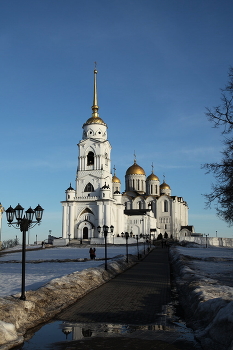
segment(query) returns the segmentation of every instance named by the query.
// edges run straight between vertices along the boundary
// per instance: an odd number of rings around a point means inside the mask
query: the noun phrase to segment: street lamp
[[[145,239],[145,235],[143,235],[144,243],[143,241],[144,245],[144,256],[146,252],[145,250],[146,240]]]
[[[116,235],[112,234],[113,238],[113,246],[114,244],[114,236]]]
[[[210,234],[205,234],[206,238],[206,249],[207,247],[207,238],[209,235]]]
[[[138,240],[139,238],[137,234],[136,236],[137,244],[137,249],[138,259],[139,261],[139,251]]]
[[[109,228],[107,225],[103,225],[103,230],[105,241],[105,270],[107,270],[107,236]],[[114,227],[112,224],[110,227],[110,232],[108,233],[113,233],[114,229]],[[99,226],[97,228],[99,234],[101,231],[101,226]]]
[[[23,213],[24,209],[19,203],[14,209],[10,206],[6,211],[6,215],[8,223],[8,226],[12,226],[17,229],[19,229],[22,233],[22,276],[21,295],[20,299],[22,300],[26,300],[25,291],[25,260],[26,240],[26,232],[31,228],[38,224],[39,225],[42,219],[44,209],[39,205],[33,210],[31,207],[26,211],[23,217]],[[36,221],[33,221],[33,217],[35,213],[35,215]],[[16,221],[17,222],[13,222],[15,217]]]
[[[128,243],[129,233],[127,232],[125,232],[126,244],[126,261],[128,264]]]

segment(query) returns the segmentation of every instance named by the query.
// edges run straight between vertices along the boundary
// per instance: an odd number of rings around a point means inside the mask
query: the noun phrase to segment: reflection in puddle
[[[182,342],[188,346],[183,349],[201,349],[194,339],[193,332],[185,326],[185,323],[181,322],[178,317],[174,315],[174,306],[169,304],[169,305],[164,306],[162,311],[158,316],[156,324],[142,325],[113,324],[111,323],[74,323],[63,321],[56,321],[34,329],[27,333],[24,344],[13,349],[18,350],[25,350],[60,349],[57,344],[74,344],[75,341],[83,341],[86,339],[100,338],[105,339],[113,337],[115,342],[116,337],[127,337],[140,339],[164,341],[171,344],[181,343]]]

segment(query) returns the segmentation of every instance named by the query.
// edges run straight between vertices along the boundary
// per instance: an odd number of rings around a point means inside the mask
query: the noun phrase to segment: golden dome
[[[147,177],[147,181],[159,181],[159,178],[153,173],[152,173]]]
[[[135,160],[134,163],[134,164],[127,169],[126,174],[127,175],[145,175],[145,173],[144,169],[137,164]]]
[[[160,189],[170,189],[170,187],[167,183],[163,182],[160,186]]]
[[[112,182],[115,183],[121,183],[119,178],[114,175],[112,178]]]
[[[100,124],[106,126],[107,126],[105,122],[104,124],[104,121],[99,117],[92,117],[88,119],[84,124],[85,125],[96,124]]]

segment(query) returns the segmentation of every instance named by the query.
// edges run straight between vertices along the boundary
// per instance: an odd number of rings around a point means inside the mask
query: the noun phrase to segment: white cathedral
[[[66,200],[61,202],[63,207],[62,237],[72,239],[87,240],[91,243],[102,243],[104,238],[103,229],[104,224],[110,228],[107,237],[108,242],[120,241],[127,231],[132,238],[150,237],[156,239],[160,233],[165,237],[179,238],[180,235],[191,235],[193,227],[188,225],[188,204],[182,197],[172,196],[170,187],[166,182],[160,183],[159,178],[152,172],[147,178],[143,168],[138,165],[135,158],[134,163],[127,169],[125,177],[125,192],[121,192],[121,183],[114,170],[113,176],[111,169],[111,146],[107,138],[107,124],[99,117],[97,97],[97,70],[94,69],[94,94],[92,110],[92,116],[83,125],[82,139],[78,145],[79,151],[75,190],[71,185],[66,191]]]

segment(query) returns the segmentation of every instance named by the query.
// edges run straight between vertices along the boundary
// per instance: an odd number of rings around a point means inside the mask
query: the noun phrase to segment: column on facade
[[[121,234],[121,232],[124,232],[125,223],[124,218],[124,212],[123,214],[124,206],[122,205],[116,207],[116,220],[114,224],[114,233],[116,237],[118,235],[116,234]]]
[[[110,212],[110,207],[109,202],[105,202],[104,205],[104,224],[110,227],[110,225],[112,225],[111,221]]]
[[[101,228],[101,232],[99,233],[97,232],[99,238],[102,237],[103,237],[103,225],[105,224],[103,218],[103,202],[98,202],[97,205],[98,210],[97,208],[98,214],[97,212],[98,221],[97,226],[100,226]]]
[[[63,238],[67,238],[67,205],[65,204],[63,204],[63,215],[62,230],[62,236]]]
[[[75,205],[71,204],[69,206],[69,230],[70,238],[74,238],[74,206]]]

